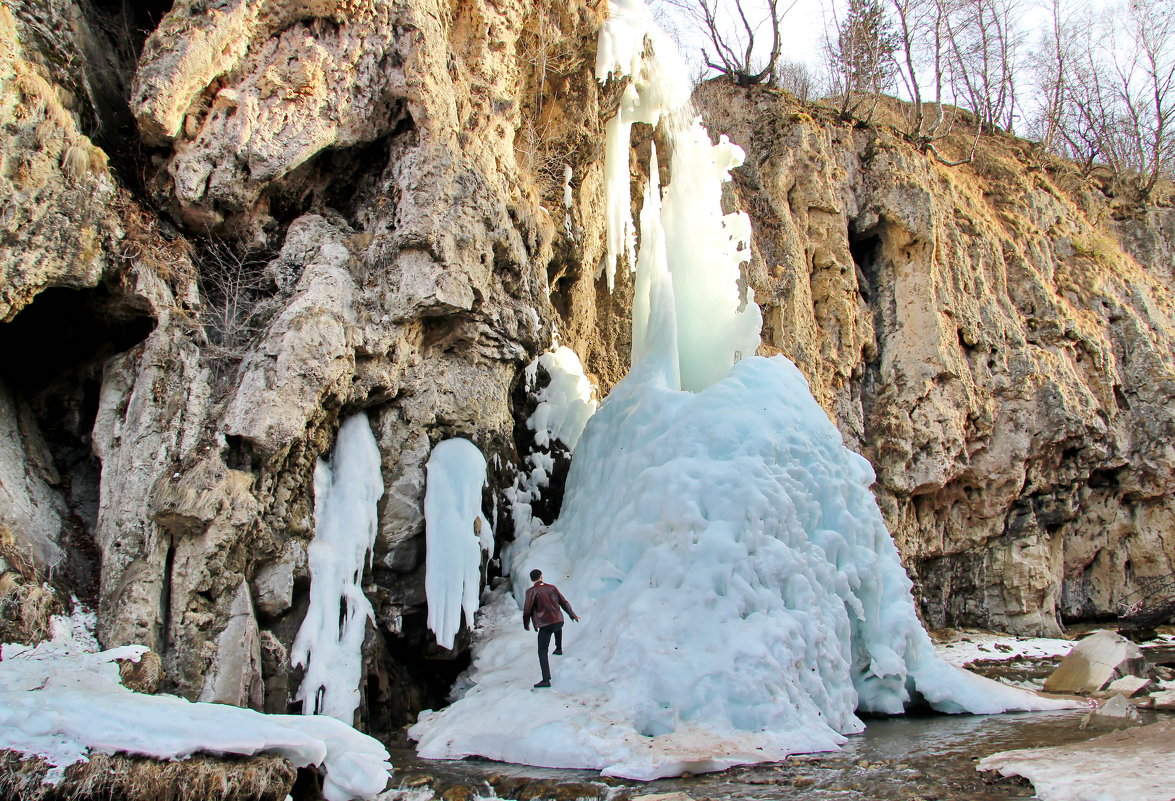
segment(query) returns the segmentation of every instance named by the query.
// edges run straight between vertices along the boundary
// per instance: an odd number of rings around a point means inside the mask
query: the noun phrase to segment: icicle
[[[441,646],[451,650],[463,617],[470,627],[479,604],[482,551],[492,554],[494,543],[492,528],[481,512],[482,489],[486,479],[486,461],[477,447],[469,439],[455,438],[436,444],[426,465],[427,479],[424,507],[426,523],[426,572],[425,583],[428,611],[427,624]]]
[[[296,698],[303,702],[303,714],[324,714],[352,725],[359,704],[362,673],[361,649],[368,619],[374,619],[374,611],[362,588],[363,573],[375,544],[378,522],[376,505],[383,492],[380,452],[365,414],[359,412],[341,425],[331,461],[319,460],[314,475],[316,532],[308,550],[311,579],[309,608],[291,650],[291,664],[307,668]]]

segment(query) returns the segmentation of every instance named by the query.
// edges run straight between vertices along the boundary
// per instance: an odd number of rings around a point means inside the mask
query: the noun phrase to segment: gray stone
[[[1045,682],[1044,689],[1049,692],[1068,693],[1091,693],[1104,689],[1112,680],[1126,676],[1146,677],[1147,662],[1139,647],[1115,632],[1100,631],[1080,641],[1061,662]]]
[[[242,583],[233,600],[227,624],[217,639],[215,655],[206,675],[199,701],[228,704],[262,710],[265,704],[265,687],[261,672],[261,653],[259,632],[247,583]]]
[[[1080,728],[1109,728],[1136,725],[1140,724],[1140,715],[1134,705],[1123,695],[1115,695],[1102,703],[1099,707],[1086,714],[1081,721]]]

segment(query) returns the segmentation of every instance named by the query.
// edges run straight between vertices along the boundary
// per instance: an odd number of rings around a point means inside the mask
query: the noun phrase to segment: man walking
[[[532,621],[538,634],[538,655],[543,679],[534,685],[535,689],[551,687],[551,676],[548,659],[548,650],[552,634],[555,640],[555,655],[562,655],[562,630],[564,621],[560,608],[566,611],[573,621],[579,622],[579,618],[572,609],[569,603],[555,586],[543,582],[541,570],[535,569],[530,572],[530,577],[534,584],[527,590],[523,612],[523,625],[528,631]]]

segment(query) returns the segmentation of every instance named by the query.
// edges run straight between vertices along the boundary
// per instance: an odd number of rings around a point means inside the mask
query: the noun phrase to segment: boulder
[[[1111,682],[1105,690],[1109,693],[1115,695],[1122,695],[1128,698],[1147,693],[1156,687],[1153,681],[1147,678],[1134,676],[1125,676]]]
[[[1098,708],[1092,710],[1083,717],[1080,725],[1081,729],[1094,728],[1116,728],[1140,724],[1140,715],[1132,703],[1124,695],[1116,695],[1101,704]]]
[[[1044,688],[1047,692],[1070,693],[1092,693],[1103,689],[1113,680],[1126,676],[1147,677],[1147,662],[1138,646],[1115,632],[1100,631],[1080,641],[1061,662],[1045,683]]]

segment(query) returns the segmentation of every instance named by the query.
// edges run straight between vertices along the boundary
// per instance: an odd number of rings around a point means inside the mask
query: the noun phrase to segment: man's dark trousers
[[[552,635],[555,639],[556,651],[562,650],[562,634],[563,622],[556,622],[538,628],[538,653],[543,681],[549,682],[551,678],[548,653],[549,646]]]

